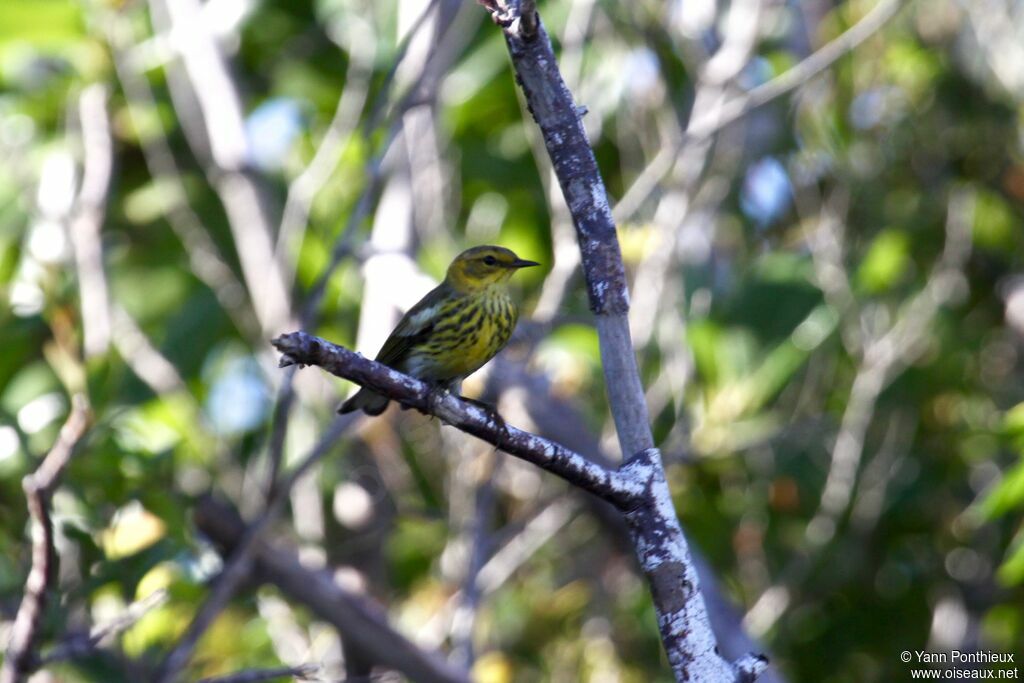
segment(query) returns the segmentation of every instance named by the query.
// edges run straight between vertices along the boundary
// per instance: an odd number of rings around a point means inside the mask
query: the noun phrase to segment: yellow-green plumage
[[[518,309],[508,290],[507,283],[512,274],[520,268],[539,264],[518,258],[511,250],[489,245],[472,248],[460,254],[449,267],[444,281],[421,300],[404,315],[377,355],[375,360],[444,389],[453,388],[491,359],[508,343],[518,317]],[[345,413],[360,409],[370,415],[381,414],[390,400],[363,387],[345,402],[337,412]]]

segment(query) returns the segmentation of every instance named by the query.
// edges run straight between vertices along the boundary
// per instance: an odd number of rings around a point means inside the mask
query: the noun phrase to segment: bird
[[[520,258],[511,250],[500,246],[484,245],[467,249],[458,255],[448,267],[444,281],[427,294],[404,315],[383,345],[374,360],[431,384],[434,390],[457,391],[462,381],[489,361],[508,343],[518,318],[518,306],[509,291],[508,282],[513,274],[520,269],[541,264]],[[345,414],[360,409],[367,415],[380,415],[387,407],[390,399],[364,387],[342,404],[337,413]]]

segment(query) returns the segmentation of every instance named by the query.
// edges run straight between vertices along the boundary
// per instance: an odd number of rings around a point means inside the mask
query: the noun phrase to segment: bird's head
[[[509,249],[497,246],[486,245],[471,248],[458,255],[448,268],[446,281],[460,291],[472,291],[486,288],[491,285],[504,282],[517,270],[524,267],[540,265],[535,262],[521,259]]]

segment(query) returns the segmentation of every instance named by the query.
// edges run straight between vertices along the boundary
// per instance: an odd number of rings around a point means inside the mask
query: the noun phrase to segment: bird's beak
[[[509,265],[510,268],[517,269],[527,267],[537,266],[541,265],[537,262],[517,258],[516,260]]]

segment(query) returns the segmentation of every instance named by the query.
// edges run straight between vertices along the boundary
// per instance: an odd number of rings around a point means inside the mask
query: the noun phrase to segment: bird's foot
[[[477,407],[485,412],[489,420],[497,426],[499,434],[498,441],[495,445],[498,448],[504,450],[510,438],[507,424],[498,411],[495,405],[471,398],[463,396],[459,396],[460,399]]]
[[[438,405],[445,397],[451,393],[446,386],[439,384],[430,384],[426,398],[426,405],[429,409],[415,407],[420,413],[431,417],[435,417],[431,411],[433,407]],[[405,404],[400,404],[403,411],[416,406]]]

